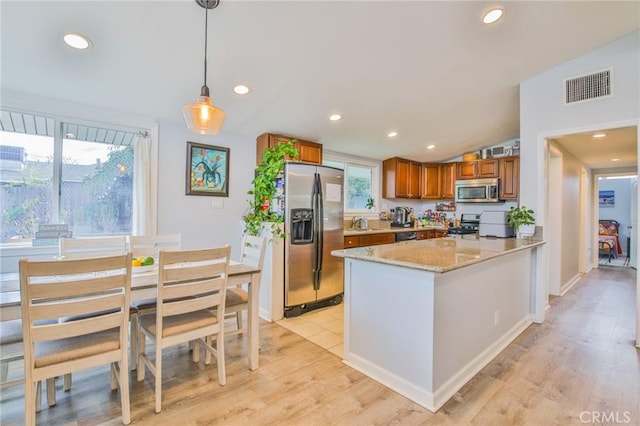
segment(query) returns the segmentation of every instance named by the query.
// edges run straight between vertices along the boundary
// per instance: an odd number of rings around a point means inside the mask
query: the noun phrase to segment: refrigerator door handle
[[[318,183],[317,204],[317,213],[318,220],[317,224],[318,240],[318,270],[320,274],[322,272],[323,260],[324,233],[324,215],[322,190],[321,181],[320,175],[318,173]],[[319,281],[318,284],[319,287]]]
[[[323,233],[323,228],[322,224],[323,220],[322,201],[322,192],[321,187],[320,176],[317,172],[314,176],[313,198],[312,196],[314,215],[314,242],[313,265],[314,278],[313,287],[315,291],[319,290],[322,265]]]

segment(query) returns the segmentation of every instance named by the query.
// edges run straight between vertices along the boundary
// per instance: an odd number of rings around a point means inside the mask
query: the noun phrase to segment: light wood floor
[[[635,270],[628,268],[601,268],[592,272],[563,297],[553,299],[544,324],[531,326],[473,379],[437,413],[433,414],[383,386],[342,364],[338,357],[277,324],[261,323],[260,368],[254,372],[248,371],[246,361],[239,356],[247,352],[243,340],[234,336],[227,339],[227,386],[218,386],[215,366],[193,365],[184,347],[166,351],[164,365],[172,367],[164,372],[163,413],[153,414],[153,380],[149,377],[142,383],[135,382],[135,374],[131,374],[132,424],[191,425],[213,424],[230,425],[371,425],[389,424],[460,425],[556,425],[611,424],[616,422],[592,422],[595,413],[617,413],[617,419],[633,425],[640,425],[640,351],[634,347],[635,313]],[[119,393],[109,391],[109,374],[105,368],[75,374],[72,391],[64,393],[59,385],[57,406],[43,409],[37,418],[39,424],[120,425]],[[5,425],[23,424],[23,389],[19,386],[3,390],[0,406],[0,424]]]

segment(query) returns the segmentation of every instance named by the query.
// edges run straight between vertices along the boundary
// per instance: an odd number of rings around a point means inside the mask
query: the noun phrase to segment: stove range
[[[448,232],[447,230],[448,235],[459,235],[474,234],[478,232],[478,228],[468,227],[464,227],[460,226],[462,227],[452,227],[448,228]]]
[[[448,235],[461,235],[474,234],[478,232],[480,219],[478,214],[462,214],[460,224],[462,225],[458,227],[452,227],[448,228]]]

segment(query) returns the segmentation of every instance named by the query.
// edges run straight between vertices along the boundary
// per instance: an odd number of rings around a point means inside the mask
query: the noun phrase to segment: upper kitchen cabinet
[[[426,199],[440,199],[442,187],[441,177],[441,164],[437,163],[422,163],[422,194],[421,198]]]
[[[509,157],[504,157],[499,159],[500,178],[499,197],[502,200],[517,200],[519,195],[519,156],[511,156]]]
[[[261,164],[260,159],[263,151],[268,148],[274,146],[279,143],[286,143],[293,139],[297,139],[294,145],[299,151],[298,161],[302,162],[318,164],[322,164],[322,145],[314,142],[307,141],[293,137],[290,137],[268,133],[260,134],[257,139],[256,160],[256,164]]]
[[[453,200],[455,197],[455,182],[457,174],[457,162],[451,162],[447,163],[441,163],[441,184],[440,199],[449,200]]]
[[[463,180],[464,179],[491,178],[495,178],[499,177],[499,161],[496,157],[495,159],[476,160],[457,162],[457,179]]]
[[[383,185],[382,198],[421,198],[421,171],[422,167],[421,163],[411,161],[395,157],[383,161]]]

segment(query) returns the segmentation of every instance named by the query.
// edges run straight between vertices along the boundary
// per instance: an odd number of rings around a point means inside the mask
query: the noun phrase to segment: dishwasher
[[[416,240],[417,238],[417,234],[414,230],[413,232],[400,232],[396,233],[396,237],[395,240],[396,242],[412,240]]]

